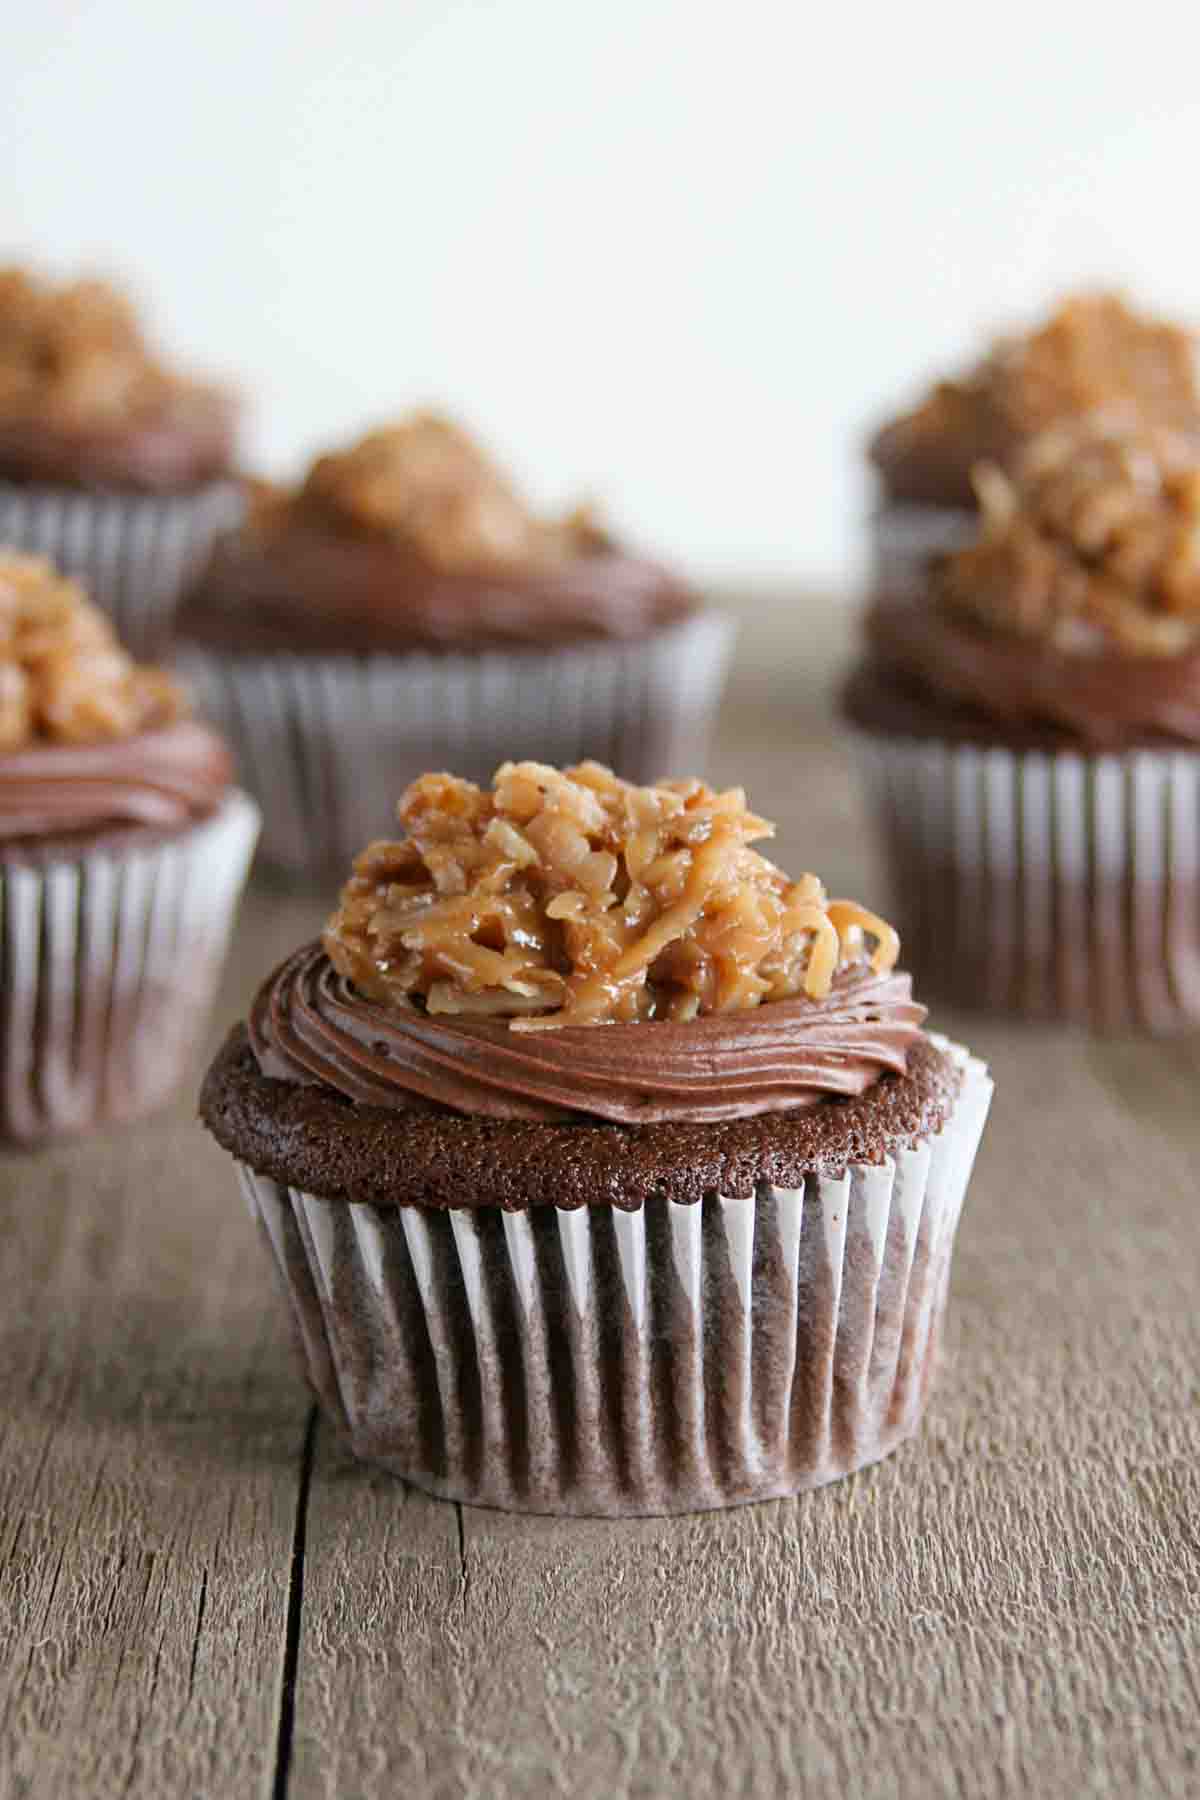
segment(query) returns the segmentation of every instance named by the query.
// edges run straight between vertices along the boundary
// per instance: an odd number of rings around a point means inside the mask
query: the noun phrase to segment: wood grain
[[[151,1126],[0,1164],[0,1795],[226,1794],[503,1800],[510,1796],[861,1796],[866,1800],[1035,1795],[1044,1800],[1200,1793],[1200,1355],[1198,1190],[1200,1049],[1190,1045],[1103,1044],[984,1022],[938,1019],[994,1064],[998,1100],[958,1243],[946,1368],[922,1437],[879,1468],[802,1499],[694,1518],[621,1523],[527,1519],[445,1506],[351,1464],[321,1430],[309,1479],[303,1453],[308,1409],[276,1299],[224,1160],[180,1107]],[[778,859],[869,899],[877,869],[841,748],[809,694],[829,671],[778,653],[795,620],[760,620],[752,672],[744,664],[712,767],[779,819]],[[218,1018],[232,1018],[269,964],[312,930],[325,904],[259,888],[248,901]]]
[[[679,1521],[567,1522],[464,1511],[461,1571],[445,1510],[327,1456],[313,1485],[291,1790],[298,1798],[414,1790],[439,1796],[672,1795],[940,1796],[1189,1794],[1196,1791],[1200,1709],[1200,1420],[1196,1410],[1197,1112],[1187,1102],[1189,1055],[1181,1046],[1114,1045],[961,1019],[938,1020],[994,1062],[998,1102],[959,1242],[947,1367],[923,1437],[881,1468],[800,1500]],[[840,749],[818,744],[802,762],[812,789],[781,780],[777,747],[746,727],[718,758],[780,817],[784,855],[871,885],[863,833]],[[357,1635],[352,1621],[375,1596],[382,1630]]]
[[[283,1334],[260,1292],[248,1222],[229,1206],[228,1173],[193,1132],[159,1125],[121,1145],[120,1178],[100,1147],[94,1174],[73,1158],[40,1170],[37,1194],[6,1181],[0,1277],[6,1297],[3,1359],[8,1415],[0,1460],[0,1769],[7,1791],[38,1793],[262,1792],[271,1766],[305,1400],[287,1371]]]
[[[976,1029],[998,1073],[998,1109],[961,1236],[947,1368],[924,1435],[887,1464],[813,1496],[740,1511],[677,1521],[565,1522],[465,1511],[460,1578],[446,1510],[424,1502],[408,1533],[412,1495],[329,1464],[314,1487],[297,1706],[296,1796],[394,1793],[402,1781],[436,1796],[669,1795],[943,1796],[1193,1794],[1196,1790],[1200,1673],[1200,1420],[1196,1410],[1195,1151],[1140,1136],[1077,1042]],[[384,1629],[358,1637],[351,1622],[374,1595]]]
[[[459,1676],[473,1650],[457,1507],[430,1499],[387,1476],[363,1471],[336,1448],[328,1432],[322,1432],[309,1503],[304,1595],[289,1794],[296,1795],[453,1794],[458,1777],[454,1756],[468,1698]]]
[[[0,1352],[4,1397],[0,1458],[0,1791],[6,1795],[267,1794],[274,1776],[285,1624],[307,1397],[292,1367],[283,1316],[266,1284],[252,1228],[231,1184],[228,1162],[195,1123],[190,1095],[164,1118],[41,1154],[8,1156],[0,1167]],[[253,965],[309,910],[267,896],[254,929]],[[227,1020],[241,1009],[251,979],[245,945],[233,960],[218,1016]]]

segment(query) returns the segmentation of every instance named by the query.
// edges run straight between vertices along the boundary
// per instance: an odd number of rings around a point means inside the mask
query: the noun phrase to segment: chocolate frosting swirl
[[[875,666],[898,675],[934,697],[964,705],[1004,725],[1048,725],[1063,728],[1088,745],[1113,749],[1155,737],[1200,744],[1200,649],[1174,656],[1135,656],[1113,652],[1070,654],[1030,639],[997,635],[959,622],[931,602],[884,599],[875,606],[867,626]]]
[[[363,998],[333,967],[318,943],[299,949],[261,986],[250,1016],[250,1040],[262,1074],[279,1080],[330,1087],[354,1102],[394,1110],[444,1110],[505,1120],[599,1119],[614,1123],[713,1122],[811,1106],[831,1097],[861,1095],[887,1071],[904,1073],[909,1049],[920,1038],[925,1009],[912,1000],[909,976],[844,971],[824,1000],[776,1001],[757,1009],[705,1015],[685,1023],[649,1022],[514,1033],[501,1021],[426,1014],[415,1007],[384,1006]]]
[[[236,419],[233,401],[214,394],[210,404],[195,406],[178,417],[168,413],[158,419],[65,427],[45,418],[0,421],[0,478],[9,482],[86,489],[107,489],[161,495],[184,493],[231,474],[234,458]]]
[[[208,815],[219,802],[232,780],[232,758],[222,739],[205,724],[190,719],[125,738],[77,744],[39,744],[0,756],[0,842],[128,824],[170,829]]]
[[[435,568],[406,546],[296,525],[261,541],[250,532],[231,535],[218,549],[204,579],[185,604],[177,624],[180,635],[250,654],[300,649],[311,652],[398,652],[557,642],[592,638],[635,639],[697,610],[695,599],[679,580],[655,562],[612,549],[583,553],[551,568],[502,566],[447,570]]]

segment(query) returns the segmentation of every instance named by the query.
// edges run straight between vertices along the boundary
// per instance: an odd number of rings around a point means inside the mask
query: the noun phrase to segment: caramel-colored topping
[[[976,477],[982,519],[978,542],[947,559],[939,578],[939,594],[948,607],[998,631],[1042,640],[1059,650],[1084,654],[1115,648],[1139,656],[1174,656],[1200,642],[1200,454],[1190,442],[1167,432],[1132,432],[1095,419],[1055,428],[1032,441],[1012,477],[993,465],[981,465]]]
[[[1194,428],[1200,416],[1194,334],[1178,325],[1135,312],[1119,294],[1084,294],[1066,298],[1041,328],[1026,337],[998,345],[979,371],[978,382],[1017,437],[1028,438],[1051,424],[1103,409],[1119,412],[1146,425]]]
[[[916,409],[885,427],[876,440],[875,457],[884,466],[932,458],[952,449],[966,465],[984,457],[1008,462],[1025,441],[1053,424],[1101,410],[1138,425],[1196,431],[1200,426],[1200,395],[1194,335],[1183,327],[1138,313],[1118,294],[1082,294],[1067,297],[1041,326],[1027,335],[999,340],[973,369],[960,378],[939,383]]]
[[[839,968],[862,963],[883,974],[894,966],[899,945],[892,928],[851,901],[829,901],[815,875],[792,881],[749,844],[774,832],[770,823],[749,812],[741,788],[717,792],[695,779],[638,788],[592,762],[564,771],[526,761],[501,767],[490,793],[450,775],[426,775],[409,787],[398,808],[406,839],[372,844],[361,854],[323,939],[330,961],[362,994],[391,1004],[421,1003],[427,1012],[505,1018],[518,1029],[693,1018],[797,996],[825,997]]]
[[[182,688],[164,669],[136,665],[118,644],[107,617],[89,602],[76,584],[59,576],[46,560],[0,550],[0,751],[10,752],[40,741],[71,745],[121,738],[171,723],[188,711]]]
[[[319,457],[293,497],[270,496],[254,521],[259,531],[279,529],[292,517],[324,523],[336,530],[406,545],[435,569],[553,566],[607,545],[607,538],[585,510],[560,521],[544,521],[533,514],[500,469],[455,424],[429,413],[418,413],[399,423],[376,430],[348,448]]]
[[[38,279],[18,267],[0,268],[0,422],[42,421],[49,427],[66,431],[91,431],[136,424],[148,419],[204,417],[227,402],[216,390],[171,373],[152,354],[130,301],[114,287],[97,280],[82,280],[58,286]]]

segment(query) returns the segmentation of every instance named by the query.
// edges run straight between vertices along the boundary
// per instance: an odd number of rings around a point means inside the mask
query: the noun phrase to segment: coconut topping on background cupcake
[[[1010,464],[1030,438],[1059,422],[1102,410],[1130,424],[1200,432],[1200,393],[1194,333],[1181,326],[1136,312],[1120,294],[1086,293],[1066,297],[1043,324],[1026,335],[1001,338],[967,374],[938,383],[915,409],[880,428],[871,443],[870,454],[890,499],[967,508],[973,503],[972,469],[981,459]]]
[[[139,666],[119,648],[109,620],[86,600],[78,585],[59,576],[45,560],[14,553],[0,554],[0,749],[19,749],[34,741],[77,743],[125,737],[144,729],[171,724],[187,710],[182,688],[165,670]]]
[[[1115,650],[1134,656],[1176,656],[1194,647],[1200,637],[1200,455],[1195,444],[1172,433],[1122,430],[1100,418],[1055,428],[1032,442],[1012,476],[990,463],[974,473],[980,508],[979,541],[945,560],[937,588],[947,608],[988,628],[1035,639],[1068,653],[1090,655]]]
[[[161,492],[191,489],[229,472],[233,456],[236,404],[228,391],[175,373],[158,359],[129,300],[111,284],[91,279],[55,285],[14,266],[0,270],[0,478],[9,481]]]
[[[430,412],[419,412],[401,423],[374,431],[348,448],[319,457],[295,494],[257,520],[261,530],[279,530],[282,516],[326,524],[332,530],[379,537],[410,548],[435,567],[446,570],[552,566],[609,546],[609,541],[582,511],[561,520],[543,520],[532,512],[497,465],[455,424]]]
[[[5,978],[0,983],[0,1140],[36,1143],[143,1113],[167,1098],[181,1077],[219,977],[232,918],[257,837],[258,809],[232,786],[232,759],[221,737],[190,714],[186,692],[166,670],[139,664],[122,649],[107,618],[45,559],[0,549],[0,940]]]
[[[420,412],[317,459],[295,490],[260,487],[245,528],[225,540],[184,612],[180,630],[195,639],[251,652],[285,648],[367,651],[553,643],[588,637],[632,638],[695,611],[695,602],[682,583],[656,563],[621,551],[585,508],[559,520],[535,515],[493,461],[457,426],[429,412]]]
[[[121,824],[168,826],[186,823],[211,811],[231,782],[231,758],[216,734],[192,718],[185,690],[166,670],[137,664],[120,648],[108,619],[45,560],[0,550],[0,843]]]
[[[986,463],[975,472],[982,511],[973,543],[935,563],[920,595],[880,597],[868,618],[869,658],[848,692],[850,715],[869,728],[885,722],[904,730],[904,695],[914,695],[912,730],[971,731],[973,717],[980,727],[1050,728],[1094,745],[1200,741],[1200,447],[1183,434],[1117,423],[1099,415],[1049,429],[1028,446],[1010,473]]]

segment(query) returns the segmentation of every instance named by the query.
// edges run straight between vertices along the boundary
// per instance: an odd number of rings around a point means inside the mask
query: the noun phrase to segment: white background
[[[855,573],[867,484],[856,459],[870,420],[974,345],[981,328],[1026,313],[1073,279],[1122,279],[1150,300],[1200,316],[1200,239],[1195,198],[1200,145],[1200,8],[1187,4],[869,4],[685,0],[206,0],[7,3],[3,34],[0,213],[6,250],[64,271],[85,263],[131,276],[175,351],[241,379],[253,402],[250,448],[274,472],[293,468],[308,450],[419,399],[441,399],[477,426],[547,502],[586,488],[601,494],[626,529],[707,575],[842,584]]]

